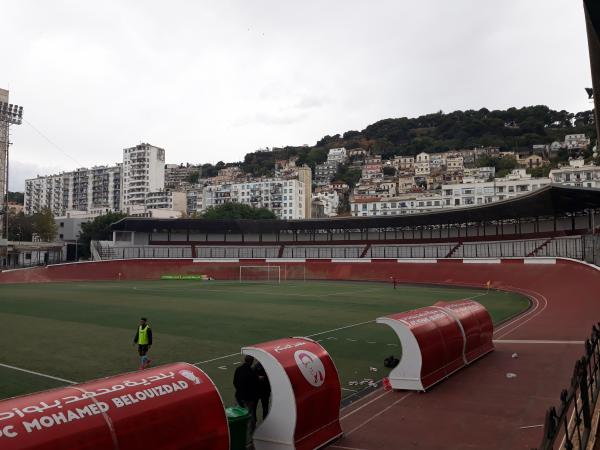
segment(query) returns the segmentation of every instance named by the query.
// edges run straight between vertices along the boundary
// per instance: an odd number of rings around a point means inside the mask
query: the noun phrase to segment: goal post
[[[281,267],[277,265],[253,265],[249,266],[239,266],[239,282],[263,282],[280,284],[281,280]]]

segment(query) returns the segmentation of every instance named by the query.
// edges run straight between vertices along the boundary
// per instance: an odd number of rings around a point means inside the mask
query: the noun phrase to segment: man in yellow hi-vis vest
[[[152,361],[152,360],[148,358],[147,354],[153,342],[152,331],[147,322],[147,318],[142,317],[137,331],[133,340],[133,343],[138,345],[138,352],[141,359],[140,370],[148,367]]]

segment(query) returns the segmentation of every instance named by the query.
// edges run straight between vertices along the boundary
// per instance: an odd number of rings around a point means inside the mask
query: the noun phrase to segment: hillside
[[[392,118],[381,120],[368,126],[360,131],[353,130],[331,136],[327,135],[321,139],[312,147],[293,147],[275,148],[269,152],[256,152],[247,154],[240,164],[243,170],[256,176],[272,174],[276,161],[298,155],[298,163],[307,164],[314,169],[315,164],[325,161],[329,149],[339,147],[369,149],[372,153],[381,155],[383,159],[388,159],[396,155],[414,155],[423,151],[433,153],[451,150],[478,147],[498,147],[502,150],[520,150],[531,149],[532,144],[545,144],[564,139],[565,134],[584,133],[595,141],[596,137],[594,123],[593,110],[574,113],[553,110],[543,105],[491,111],[487,109],[433,113],[414,118]],[[216,173],[215,169],[233,164],[219,163],[215,166],[207,164],[203,166],[203,174]]]

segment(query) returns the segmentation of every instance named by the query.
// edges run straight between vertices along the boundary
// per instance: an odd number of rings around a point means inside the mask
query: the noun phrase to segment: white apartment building
[[[415,169],[415,175],[423,176],[424,175],[429,175],[431,171],[430,160],[430,155],[425,152],[422,152],[417,155],[415,159],[414,165]]]
[[[572,149],[583,149],[587,147],[590,143],[590,139],[584,134],[572,134],[567,136],[566,134],[565,139],[563,144],[564,148],[571,150]]]
[[[323,212],[326,217],[332,217],[337,216],[337,213],[339,205],[339,195],[335,190],[331,189],[332,190],[323,190],[314,194],[313,195],[313,200],[319,200],[323,206]]]
[[[87,214],[97,215],[112,211],[121,211],[121,164],[113,166],[97,166],[90,169],[80,168],[74,171],[50,176],[40,176],[25,181],[24,213],[28,215],[37,213],[45,208],[49,208],[55,216],[65,216],[74,211],[83,212]]]
[[[260,180],[205,186],[202,193],[203,197],[202,205],[204,209],[230,202],[237,202],[250,205],[259,208],[263,207],[272,210],[280,219],[299,219],[310,218],[306,207],[305,190],[305,183],[295,179],[265,179]]]
[[[186,181],[192,174],[197,173],[201,176],[201,167],[196,165],[186,164],[167,164],[165,167],[165,188],[172,189],[176,189],[183,184],[187,182]]]
[[[333,180],[337,172],[340,165],[340,162],[336,160],[328,160],[321,164],[317,164],[315,167],[315,180],[317,184],[326,184]]]
[[[569,166],[561,167],[550,171],[549,176],[551,182],[570,186],[579,187],[600,188],[600,166],[586,165],[583,159],[575,159],[569,161]]]
[[[464,159],[462,155],[458,153],[454,154],[447,154],[445,158],[445,162],[446,170],[450,172],[454,172],[463,171],[464,167]]]
[[[203,187],[194,187],[196,188],[186,190],[186,202],[187,204],[186,211],[188,215],[200,214],[204,210],[203,203]]]
[[[344,147],[340,148],[334,148],[329,150],[327,158],[328,161],[333,161],[337,162],[341,164],[345,163],[347,159],[347,153],[346,149]]]
[[[503,178],[497,178],[492,181],[484,181],[480,179],[468,178],[463,178],[463,183],[447,184],[442,185],[443,207],[458,207],[488,204],[493,202],[512,198],[532,192],[546,185],[550,184],[550,178],[533,178],[525,173],[525,169],[516,169],[509,175]]]
[[[395,156],[391,161],[392,166],[397,170],[402,171],[414,171],[415,157],[411,156]]]
[[[441,195],[433,193],[418,193],[414,194],[406,194],[388,198],[373,197],[369,198],[353,199],[350,203],[350,208],[352,216],[357,217],[390,216],[412,214],[435,211],[443,208]]]
[[[183,212],[187,212],[187,200],[185,192],[169,191],[158,191],[154,192],[146,193],[145,204],[146,209],[165,209]]]
[[[485,180],[495,177],[495,167],[490,166],[488,167],[464,168],[463,173],[464,177],[468,177],[479,178]]]
[[[163,190],[165,186],[165,150],[145,143],[129,148],[123,149],[123,206],[144,204],[147,193],[159,191]]]

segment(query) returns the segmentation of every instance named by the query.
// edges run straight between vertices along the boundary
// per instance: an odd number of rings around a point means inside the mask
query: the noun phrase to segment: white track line
[[[31,374],[62,382],[68,384],[76,384],[77,382],[70,380],[65,379],[34,371],[13,366],[5,364],[0,363],[0,366],[6,368]]]
[[[396,405],[401,402],[412,394],[413,393],[408,393],[399,399],[395,401],[390,405],[372,416],[351,430],[343,434],[346,436],[348,436],[366,425],[376,418],[378,417]]]
[[[384,391],[384,393],[378,396],[354,410],[345,415],[340,417],[340,420],[343,420],[350,416],[359,411],[370,404],[388,394],[393,391]],[[373,391],[376,392],[378,391]]]
[[[336,445],[331,445],[326,448],[338,449],[347,450],[367,450],[353,447],[349,447]]]
[[[536,295],[542,296],[541,295],[532,291],[528,291],[510,286],[506,286],[507,290],[513,289],[512,292],[521,293],[519,294],[525,295],[532,301],[533,307],[524,313],[520,314],[498,328],[493,332],[496,334],[508,327],[511,326],[532,314],[536,314],[540,306],[540,302]]]
[[[331,445],[326,448],[338,449],[345,450],[367,450],[365,449],[357,448],[353,447],[349,447],[336,445]]]
[[[521,321],[517,324],[511,329],[503,333],[499,336],[496,336],[496,339],[500,339],[505,336],[506,336],[538,316],[547,308],[548,304],[547,298],[543,295],[532,291],[528,291],[532,294],[529,295],[538,295],[543,302],[543,306],[539,309],[530,312],[535,312],[529,317],[525,320]],[[526,314],[520,317],[522,319],[528,316],[530,314]],[[527,290],[523,290],[523,292],[527,292]],[[538,301],[538,307],[539,305],[539,299]]]
[[[581,341],[547,340],[494,340],[493,342],[496,344],[543,344],[541,345],[548,344],[562,344],[583,345],[586,341]]]

